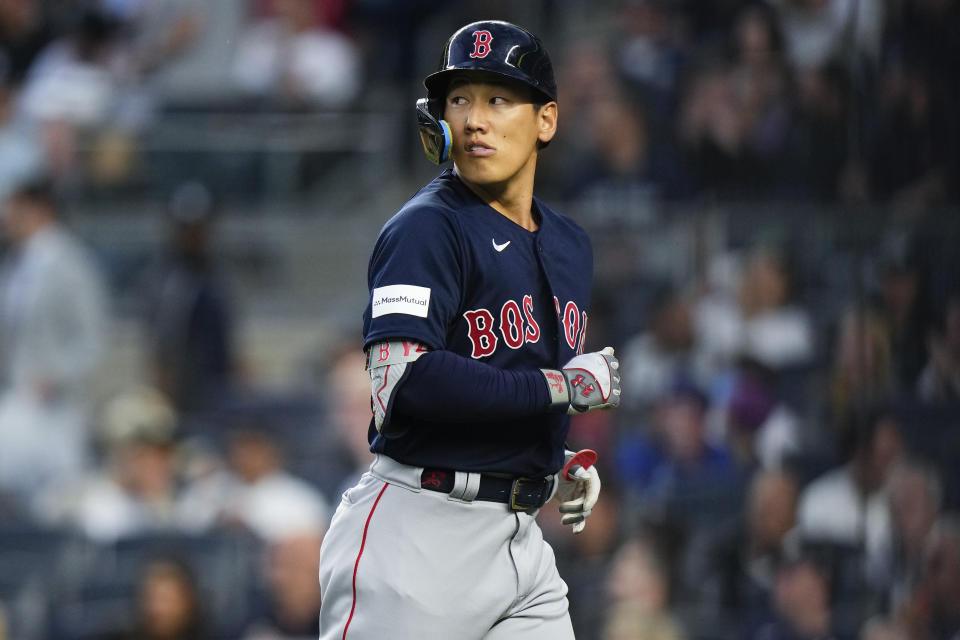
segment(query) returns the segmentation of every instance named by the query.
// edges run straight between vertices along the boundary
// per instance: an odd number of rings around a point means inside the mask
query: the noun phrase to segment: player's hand
[[[570,360],[561,371],[551,370],[542,370],[546,378],[554,403],[566,402],[568,406],[568,413],[574,415],[597,409],[604,409],[616,407],[620,404],[621,390],[619,367],[619,362],[614,355],[614,349],[608,346],[601,351],[578,355]]]
[[[578,465],[570,466],[565,464],[564,469],[556,475],[558,485],[555,498],[560,502],[559,510],[562,515],[561,521],[562,525],[572,525],[573,534],[579,534],[585,527],[586,519],[590,514],[598,499],[601,487],[600,479],[595,466],[591,465],[587,467]],[[568,462],[575,456],[575,452],[566,451],[566,461]]]

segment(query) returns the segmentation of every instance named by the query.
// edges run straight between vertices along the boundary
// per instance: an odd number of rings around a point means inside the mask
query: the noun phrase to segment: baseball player
[[[552,496],[558,496],[563,521],[579,533],[599,495],[600,479],[591,461],[565,449],[570,414],[619,405],[619,368],[612,349],[583,354],[592,276],[592,249],[585,231],[532,195],[538,155],[558,131],[557,92],[551,62],[539,38],[519,26],[499,21],[484,21],[463,26],[447,41],[439,70],[425,78],[427,96],[416,103],[421,138],[428,157],[438,164],[452,159],[452,166],[418,192],[382,229],[369,262],[370,301],[363,317],[373,412],[369,435],[375,460],[356,486],[345,492],[324,541],[320,558],[321,639],[573,639],[564,583],[534,517]]]

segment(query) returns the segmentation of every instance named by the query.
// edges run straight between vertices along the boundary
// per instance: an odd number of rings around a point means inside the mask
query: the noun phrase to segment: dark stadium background
[[[570,445],[597,449],[604,491],[582,537],[571,537],[549,504],[539,517],[566,580],[577,637],[586,640],[946,640],[960,633],[960,222],[960,3],[954,0],[557,0],[440,2],[417,0],[0,0],[0,197],[42,168],[58,196],[63,222],[89,249],[109,295],[104,357],[87,379],[87,469],[65,485],[0,488],[0,638],[309,638],[317,609],[316,554],[326,522],[279,515],[259,528],[222,503],[213,478],[237,479],[237,447],[270,457],[331,515],[341,492],[365,465],[366,385],[359,352],[369,250],[382,223],[436,171],[418,149],[413,106],[449,32],[472,19],[503,18],[540,34],[555,61],[560,93],[560,135],[542,155],[537,192],[588,229],[594,242],[596,278],[586,346],[615,345],[624,375],[624,407],[575,419]],[[185,382],[190,392],[171,399],[172,423],[142,387],[176,390],[188,339],[161,341],[151,321],[152,269],[182,225],[206,225],[215,325],[198,328],[200,340],[223,340],[227,370]],[[159,496],[117,470],[126,446],[159,446]],[[105,481],[129,511],[98,516],[83,493]],[[199,484],[204,521],[183,522],[181,500]],[[270,55],[300,37],[287,73],[271,72]],[[283,18],[300,29],[296,38],[274,28]]]

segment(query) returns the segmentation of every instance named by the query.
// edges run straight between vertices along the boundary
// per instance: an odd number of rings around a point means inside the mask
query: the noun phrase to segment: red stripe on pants
[[[368,515],[365,525],[361,544],[354,567],[352,587],[353,591],[353,597],[351,609],[342,637],[343,640],[346,639],[347,633],[355,611],[357,597],[356,594],[356,585],[358,568],[364,549],[368,531],[372,517],[381,497],[389,484],[385,482],[383,487],[380,491]]]

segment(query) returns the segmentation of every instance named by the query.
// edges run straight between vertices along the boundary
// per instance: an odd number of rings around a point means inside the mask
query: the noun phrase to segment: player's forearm
[[[538,370],[502,370],[445,350],[428,352],[411,365],[409,373],[397,391],[395,411],[430,421],[473,422],[540,414],[551,411],[550,396],[542,373]]]

